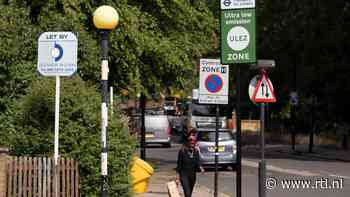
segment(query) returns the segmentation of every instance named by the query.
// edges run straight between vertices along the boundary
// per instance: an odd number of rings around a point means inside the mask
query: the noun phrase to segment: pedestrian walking
[[[193,135],[189,135],[181,148],[178,153],[177,164],[177,169],[176,167],[177,174],[176,181],[177,183],[181,182],[185,197],[191,197],[196,180],[196,172],[199,171],[204,172],[204,169],[201,167],[199,159],[199,153],[197,148],[196,147],[196,140],[194,136]]]

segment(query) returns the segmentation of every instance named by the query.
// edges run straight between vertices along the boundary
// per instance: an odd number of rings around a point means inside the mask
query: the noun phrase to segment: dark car
[[[225,167],[228,166],[233,166],[236,162],[236,143],[235,136],[231,129],[219,129],[219,135],[218,142],[219,140],[218,155],[218,164]],[[197,141],[199,150],[200,160],[202,165],[215,165],[215,128],[199,128],[197,135]]]

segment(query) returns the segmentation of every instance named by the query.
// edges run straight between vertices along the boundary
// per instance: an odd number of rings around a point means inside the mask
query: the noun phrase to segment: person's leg
[[[185,197],[191,197],[192,193],[192,190],[189,179],[187,178],[189,177],[181,177],[180,179],[181,183],[184,193]]]
[[[191,176],[193,177],[189,177],[189,182],[190,192],[191,196],[195,185],[196,180],[196,176]]]

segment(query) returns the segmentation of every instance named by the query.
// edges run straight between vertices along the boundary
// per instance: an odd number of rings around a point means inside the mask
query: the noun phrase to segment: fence
[[[78,162],[74,161],[70,159],[60,158],[58,162],[58,167],[54,168],[53,158],[37,157],[8,157],[7,162],[7,188],[6,197],[56,197],[55,192],[57,187],[57,197],[79,197],[79,175]],[[55,176],[56,171],[58,176]]]
[[[241,120],[241,128],[243,132],[248,131],[255,132],[259,132],[260,130],[260,120]]]

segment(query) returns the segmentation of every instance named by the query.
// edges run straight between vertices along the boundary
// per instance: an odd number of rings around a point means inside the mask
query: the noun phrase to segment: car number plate
[[[148,138],[153,138],[155,136],[152,134],[146,134],[145,137]]]
[[[225,151],[225,147],[223,146],[219,146],[218,148],[218,152],[224,152]],[[213,147],[208,147],[208,151],[211,152],[215,152],[215,146],[211,146]]]

